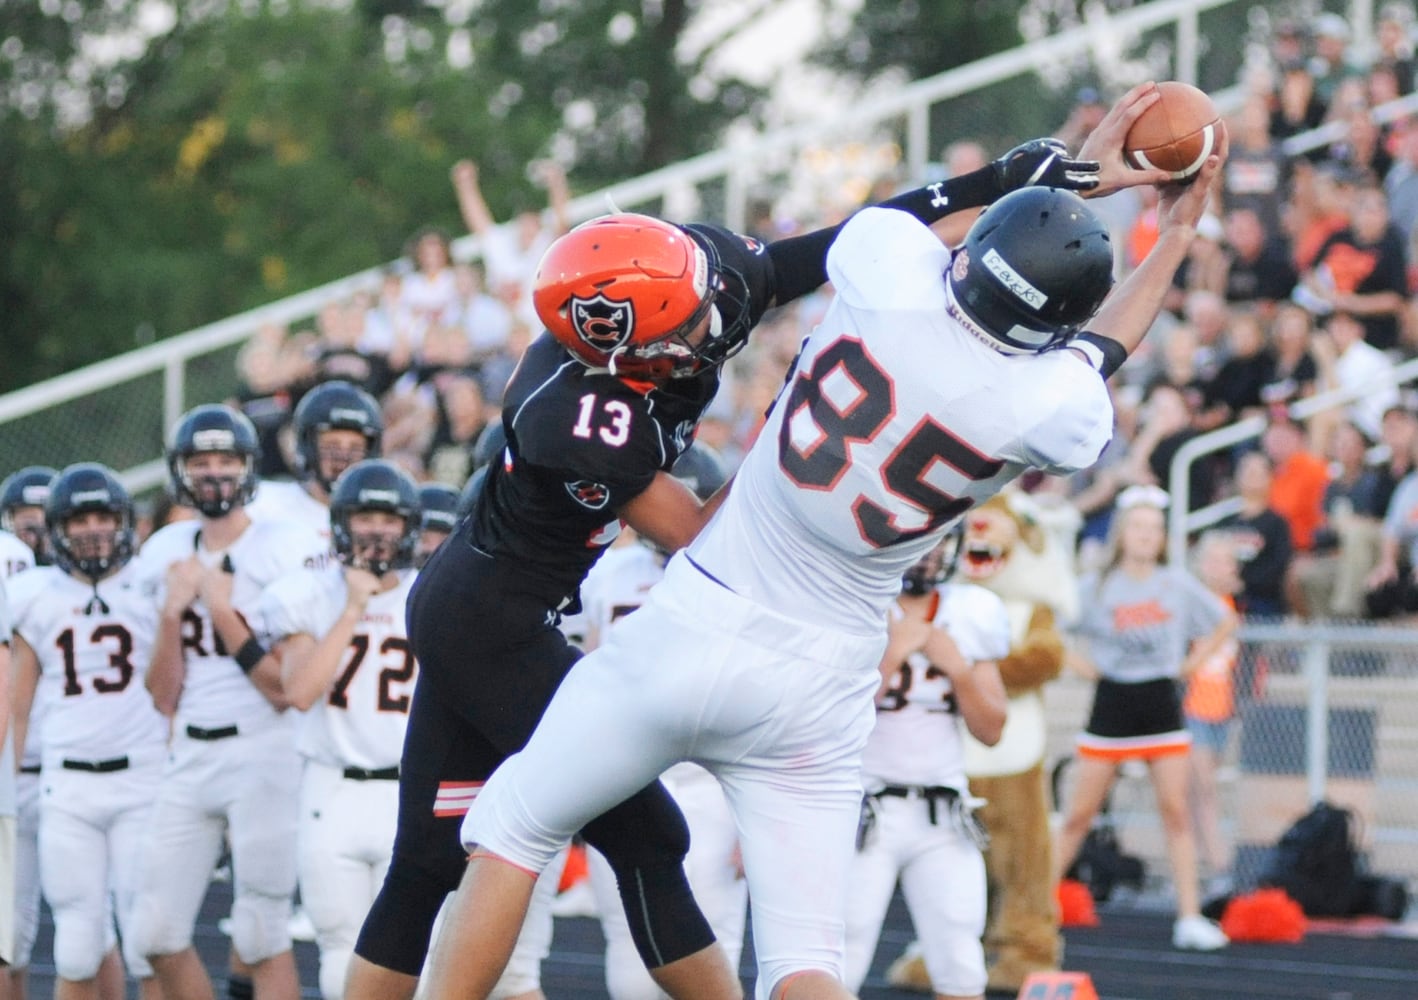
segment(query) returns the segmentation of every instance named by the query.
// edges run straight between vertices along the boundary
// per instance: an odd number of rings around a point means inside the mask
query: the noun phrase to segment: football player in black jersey
[[[477,789],[502,760],[521,749],[561,680],[579,655],[556,628],[560,613],[576,607],[579,583],[623,522],[670,552],[690,541],[713,511],[669,473],[719,386],[719,366],[739,348],[768,308],[795,300],[826,282],[825,256],[840,226],[766,244],[710,224],[672,225],[643,215],[617,214],[590,221],[557,240],[544,257],[533,284],[536,309],[549,333],[532,343],[506,388],[502,415],[507,447],[490,466],[468,516],[423,570],[408,605],[409,633],[421,667],[401,763],[399,827],[390,871],[360,935],[345,992],[349,1000],[413,996],[439,905],[467,868],[458,828]],[[658,984],[677,999],[740,997],[741,987],[690,893],[681,862],[688,844],[684,818],[658,782],[587,825],[583,833],[615,869],[635,942]],[[931,223],[956,210],[985,205],[1019,187],[1042,184],[1094,193],[1157,180],[1159,172],[1128,170],[1117,154],[1100,163],[1070,159],[1062,144],[1044,139],[1025,143],[979,171],[902,194],[886,203]],[[492,954],[474,971],[450,943],[431,996],[487,996],[497,978]],[[454,910],[441,936],[450,942],[471,931],[472,913]],[[518,927],[496,929],[510,954]]]

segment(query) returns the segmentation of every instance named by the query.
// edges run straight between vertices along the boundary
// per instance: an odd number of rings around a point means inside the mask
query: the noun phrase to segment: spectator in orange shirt
[[[1217,776],[1235,718],[1236,672],[1240,646],[1233,635],[1201,662],[1187,680],[1182,705],[1185,725],[1192,738],[1192,812],[1200,859],[1210,873],[1209,886],[1219,892],[1229,869],[1229,852],[1221,830]],[[1195,574],[1202,584],[1234,611],[1236,594],[1242,587],[1232,538],[1224,530],[1203,533],[1195,549]]]
[[[1329,478],[1328,464],[1309,448],[1304,429],[1278,410],[1262,438],[1262,448],[1274,468],[1268,506],[1286,521],[1290,529],[1292,545],[1295,552],[1308,552],[1313,548],[1315,530],[1324,522],[1323,501]]]

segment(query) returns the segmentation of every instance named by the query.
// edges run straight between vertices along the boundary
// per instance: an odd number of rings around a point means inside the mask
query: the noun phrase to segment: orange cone
[[[1056,971],[1031,973],[1025,981],[1016,1000],[1099,1000],[1098,995],[1089,975],[1085,973]]]

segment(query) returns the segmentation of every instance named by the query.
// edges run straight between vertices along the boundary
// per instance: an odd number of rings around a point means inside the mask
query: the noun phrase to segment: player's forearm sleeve
[[[1067,346],[1077,350],[1085,355],[1090,363],[1106,380],[1122,366],[1128,356],[1126,348],[1116,340],[1090,331],[1086,331],[1067,341]]]
[[[814,290],[827,281],[826,262],[827,251],[845,223],[836,225],[769,244],[766,250],[774,265],[774,304],[782,305]],[[906,212],[928,225],[956,211],[988,205],[1001,196],[1002,192],[992,167],[988,166],[958,178],[934,183],[896,196],[883,202],[878,206]]]
[[[881,203],[880,207],[895,209],[906,212],[929,225],[957,211],[989,205],[1002,196],[1003,192],[992,165],[949,180],[932,183],[896,196]]]

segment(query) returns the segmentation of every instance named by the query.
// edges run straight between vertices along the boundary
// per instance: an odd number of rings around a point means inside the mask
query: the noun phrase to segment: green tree
[[[830,37],[813,53],[812,60],[820,65],[866,79],[888,70],[902,70],[911,79],[925,78],[1016,46],[1022,41],[1017,23],[1024,0],[972,0],[968,3],[932,2],[925,0],[902,0],[896,3],[863,3],[843,30]]]
[[[763,95],[744,84],[711,76],[713,44],[683,56],[682,38],[698,6],[693,0],[486,1],[478,5],[416,0],[360,0],[346,11],[315,0],[219,0],[174,4],[175,21],[147,31],[155,37],[99,64],[84,56],[84,40],[140,39],[137,0],[0,0],[0,276],[0,330],[9,362],[0,372],[0,392],[388,260],[415,229],[430,224],[461,230],[447,175],[453,161],[467,155],[479,160],[485,194],[500,217],[546,198],[525,175],[529,160],[555,154],[583,190],[709,149],[726,123],[755,109]]]
[[[684,35],[701,4],[695,0],[599,0],[529,3],[524,0],[485,0],[467,27],[472,37],[474,73],[489,89],[492,109],[512,135],[523,136],[529,128],[541,130],[547,111],[557,117],[556,135],[538,133],[550,153],[570,163],[581,186],[592,187],[633,176],[709,149],[728,123],[757,113],[766,93],[740,80],[718,78],[709,69],[721,45],[732,38],[732,30],[689,53]],[[479,159],[495,171],[521,171],[521,151],[515,146],[485,150]]]

